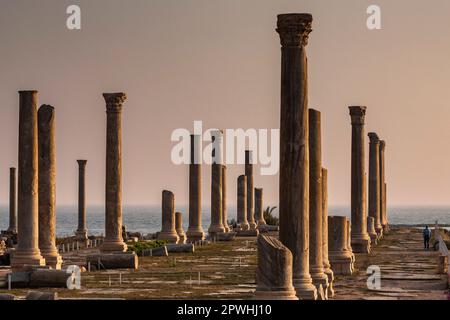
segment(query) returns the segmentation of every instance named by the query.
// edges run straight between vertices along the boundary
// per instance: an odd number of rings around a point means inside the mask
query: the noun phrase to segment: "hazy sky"
[[[56,107],[57,145],[57,204],[77,204],[77,159],[87,158],[87,187],[89,204],[102,204],[104,200],[105,140],[105,105],[102,92],[124,91],[128,94],[123,113],[123,198],[124,204],[160,204],[162,189],[173,190],[178,204],[187,204],[188,172],[187,166],[174,166],[170,160],[171,132],[177,128],[193,129],[193,120],[203,120],[205,128],[279,128],[280,64],[279,36],[275,31],[277,13],[308,12],[314,15],[313,29],[308,46],[310,90],[310,106],[322,111],[323,145],[323,163],[329,170],[329,204],[348,204],[350,200],[350,172],[351,128],[347,105],[367,105],[366,132],[375,131],[387,141],[386,166],[389,204],[436,205],[450,204],[450,34],[450,2],[446,0],[347,1],[315,0],[100,0],[93,1],[29,0],[0,0],[0,203],[7,204],[9,167],[17,164],[18,90],[38,89],[40,104],[50,104]],[[278,176],[263,177],[255,175],[255,186],[264,187],[266,203],[278,203]],[[71,4],[80,4],[82,12],[82,30],[72,32],[66,28],[66,7]],[[379,4],[382,10],[382,30],[368,31],[366,10],[369,4]],[[237,164],[228,169],[228,197],[231,205],[235,203],[236,179],[245,169]],[[210,192],[210,166],[203,166],[203,203],[209,206]]]

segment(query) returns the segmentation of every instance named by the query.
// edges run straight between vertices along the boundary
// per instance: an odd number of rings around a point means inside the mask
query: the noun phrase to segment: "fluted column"
[[[365,148],[364,130],[366,107],[358,106],[349,106],[352,128],[352,145],[351,168],[351,209],[352,237],[351,242],[354,253],[366,253],[370,252],[370,239],[367,230],[366,197]]]
[[[16,168],[11,167],[13,168],[10,168],[10,179],[9,200],[9,226],[7,230],[9,232],[13,233],[17,233],[17,196],[16,189],[17,191],[16,174]]]
[[[37,117],[37,91],[19,91],[19,106],[20,104],[19,119],[18,174],[18,245],[11,259],[11,266],[14,271],[23,269],[25,265],[38,266],[45,266],[45,260],[41,255],[39,247],[39,231],[38,226],[39,222],[38,211],[38,140]]]
[[[324,272],[328,278],[328,293],[327,291],[328,298],[334,297],[333,281],[334,283],[334,274],[329,261],[328,248],[328,170],[322,167],[322,248],[323,266]]]
[[[208,232],[211,237],[214,237],[217,233],[221,233],[226,232],[222,222],[222,167],[223,163],[222,158],[222,133],[220,130],[212,131],[213,151],[212,157],[213,161],[211,168],[212,168],[211,179],[211,223]]]
[[[78,227],[76,231],[76,236],[77,240],[82,241],[86,241],[88,238],[87,234],[86,219],[86,205],[85,176],[87,160],[77,160],[79,167],[79,172],[78,195]]]
[[[227,167],[224,165],[222,165],[222,221],[225,231],[225,232],[229,232],[230,228],[228,224],[228,220],[227,201]]]
[[[249,224],[251,230],[256,229],[257,223],[256,225],[254,214],[254,198],[253,189],[254,191],[253,182],[253,152],[249,150],[245,150],[245,174],[247,177],[247,220]]]
[[[238,177],[237,184],[237,223],[238,227],[242,230],[249,230],[249,225],[247,219],[247,212],[246,205],[247,207],[247,202],[246,198],[247,194],[246,187],[247,189],[247,177],[244,175],[242,175]]]
[[[309,272],[309,161],[308,138],[308,117],[307,113],[308,103],[308,81],[306,48],[313,18],[310,14],[278,14],[277,31],[280,35],[281,49],[281,93],[280,148],[279,198],[280,216],[280,241],[293,253],[293,283],[299,298],[306,299],[317,299],[317,292]]]
[[[388,225],[386,210],[386,190],[385,183],[386,185],[385,178],[385,148],[386,144],[384,140],[381,140],[379,146],[379,152],[380,174],[380,218],[384,233],[385,232],[387,232],[389,228]]]
[[[105,212],[105,239],[100,249],[103,252],[125,252],[128,246],[124,243],[122,235],[122,133],[121,118],[123,103],[126,99],[126,93],[104,93],[103,96],[106,102],[107,122],[106,153],[106,183],[105,187],[106,191]]]
[[[201,240],[204,240],[205,236],[202,224],[201,199],[201,184],[202,180],[201,175],[201,135],[190,135],[190,154],[189,177],[189,226],[186,234],[188,242],[193,242]]]
[[[380,237],[382,234],[382,228],[380,216],[380,203],[381,205],[380,196],[380,177],[379,146],[380,142],[379,138],[377,134],[372,132],[368,134],[370,140],[369,159],[369,217],[374,217],[374,226],[377,233]]]

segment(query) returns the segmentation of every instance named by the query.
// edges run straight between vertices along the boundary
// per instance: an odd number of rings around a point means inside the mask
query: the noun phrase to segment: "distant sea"
[[[388,210],[389,222],[393,225],[413,225],[428,224],[434,226],[436,219],[441,224],[450,225],[450,207],[390,207]],[[140,232],[145,234],[159,231],[161,227],[161,211],[160,207],[154,206],[123,206],[123,222],[128,231]],[[77,227],[77,206],[61,206],[57,208],[57,237],[73,235]],[[87,224],[90,234],[100,235],[104,233],[104,206],[92,206],[87,208]],[[7,230],[9,218],[8,207],[4,206],[0,206],[0,230]],[[350,217],[350,207],[329,207],[329,215],[340,215]],[[202,216],[203,225],[206,232],[210,222],[210,213],[209,208],[204,208]],[[183,212],[183,222],[185,230],[187,230],[188,224],[187,206],[177,207],[177,211]],[[228,216],[229,220],[236,217],[236,208],[228,206]],[[273,215],[279,215],[276,209]]]

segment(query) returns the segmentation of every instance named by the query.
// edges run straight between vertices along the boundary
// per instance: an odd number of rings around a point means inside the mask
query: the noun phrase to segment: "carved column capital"
[[[312,24],[313,18],[311,14],[303,13],[293,13],[289,14],[282,14],[278,15],[277,27],[276,31],[280,34],[280,42],[283,47],[299,47],[306,46],[308,42],[309,35],[312,30],[311,26]]]
[[[127,97],[126,93],[120,92],[118,93],[103,93],[103,96],[105,100],[106,104],[107,112],[121,112],[123,103],[126,99]]]
[[[368,109],[364,106],[350,106],[349,108],[351,119],[352,126],[353,125],[364,125],[365,123],[365,119],[366,109]]]

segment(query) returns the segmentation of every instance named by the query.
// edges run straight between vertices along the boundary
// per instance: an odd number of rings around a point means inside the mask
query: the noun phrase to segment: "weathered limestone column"
[[[13,233],[17,233],[17,196],[16,192],[17,188],[16,177],[16,168],[11,167],[13,168],[10,168],[10,180],[9,201],[9,226],[7,230],[9,232]]]
[[[246,200],[247,192],[247,177],[244,175],[242,175],[238,177],[237,184],[237,223],[238,227],[242,230],[249,230],[249,225],[247,219],[247,208],[246,210],[247,202],[247,198]]]
[[[37,91],[19,91],[19,103],[20,107],[19,116],[18,176],[18,245],[11,259],[11,266],[13,271],[19,270],[23,269],[25,265],[38,266],[45,266],[45,260],[42,256],[39,248],[38,209],[38,140],[37,117]]]
[[[334,297],[333,281],[334,283],[334,274],[331,268],[328,255],[328,202],[328,172],[326,168],[322,168],[322,248],[323,246],[322,252],[324,273],[328,276],[328,290],[327,294],[329,298]]]
[[[386,204],[385,175],[385,148],[386,144],[384,140],[381,140],[379,146],[379,152],[380,174],[380,218],[384,233],[385,232],[387,232],[389,228],[388,225],[387,217],[386,212],[386,207],[385,202]]]
[[[182,213],[180,212],[176,212],[175,215],[175,225],[176,231],[179,237],[179,241],[178,242],[179,244],[183,244],[186,243],[186,235],[183,228],[183,224]]]
[[[86,224],[86,202],[85,179],[85,171],[87,160],[77,160],[79,167],[79,173],[78,196],[78,227],[76,231],[76,240],[86,242],[88,239]]]
[[[106,102],[107,116],[106,163],[106,183],[105,226],[105,239],[100,249],[103,252],[125,252],[128,246],[124,243],[122,235],[122,133],[121,118],[123,103],[126,99],[126,93],[104,93],[103,96]]]
[[[162,227],[161,232],[158,233],[157,238],[159,240],[165,240],[170,243],[178,243],[179,239],[178,234],[176,230],[175,211],[175,202],[174,195],[171,191],[163,190],[162,195]]]
[[[230,232],[231,229],[228,224],[227,200],[227,191],[226,193],[227,185],[227,167],[224,165],[222,165],[222,221],[225,231],[226,232]]]
[[[256,188],[254,189],[255,203],[255,216],[257,225],[260,230],[260,231],[264,231],[267,226],[266,222],[264,218],[263,209],[263,189],[261,188]]]
[[[62,259],[56,247],[56,236],[55,232],[56,226],[56,162],[55,137],[55,112],[53,107],[49,105],[43,105],[39,108],[38,115],[38,182],[39,224],[39,247],[42,255],[45,259],[46,265],[56,269],[61,269]]]
[[[379,149],[380,141],[378,135],[372,132],[368,134],[370,140],[369,163],[369,216],[374,218],[375,230],[380,237],[382,234],[382,228],[380,216],[380,203],[381,205],[380,196],[380,174]]]
[[[351,258],[351,267],[352,273],[354,270],[354,264],[356,260],[356,258],[353,252],[353,250],[351,244],[351,233],[352,235],[351,227],[351,223],[349,219],[347,217],[346,220],[347,228],[346,241],[346,245],[345,250],[348,251],[349,254]]]
[[[201,199],[201,184],[202,180],[201,175],[201,135],[191,135],[191,152],[190,157],[191,159],[189,167],[189,226],[186,234],[188,242],[194,242],[204,240],[205,236],[202,224]]]
[[[373,244],[377,244],[378,239],[378,235],[375,229],[375,225],[374,221],[375,221],[373,217],[367,217],[367,230],[371,240],[372,245]]]
[[[359,253],[370,253],[370,238],[367,232],[366,198],[365,167],[364,119],[366,112],[366,107],[356,106],[349,107],[352,127],[352,149],[351,172],[351,212],[352,234],[351,244],[354,252]]]
[[[211,222],[210,226],[208,230],[210,237],[215,237],[216,234],[226,232],[222,222],[222,167],[223,163],[222,158],[222,133],[220,130],[212,131],[212,139],[213,147],[212,162],[211,169],[212,167],[211,180]]]
[[[321,115],[319,111],[312,109],[308,109],[309,133],[309,196],[309,218],[310,240],[310,272],[313,282],[317,289],[320,299],[327,299],[328,287],[328,276],[324,273],[323,264],[323,235],[322,230],[323,226],[322,199],[323,190],[322,181],[321,124]]]
[[[317,299],[317,288],[313,284],[309,271],[309,161],[308,138],[308,117],[307,113],[308,103],[307,63],[306,48],[308,37],[311,31],[312,15],[308,14],[278,14],[277,31],[280,35],[281,49],[281,103],[280,136],[280,166],[279,185],[280,241],[293,253],[293,283],[298,297],[302,299]]]
[[[247,220],[249,224],[250,230],[256,229],[257,225],[255,221],[254,214],[254,198],[253,189],[254,191],[253,182],[253,152],[249,150],[245,150],[245,174],[247,177]]]
[[[293,266],[292,254],[289,249],[282,244],[278,239],[269,236],[259,235],[257,239],[258,251],[258,265],[256,273],[256,280],[257,286],[255,294],[255,299],[260,300],[298,300],[295,290],[292,284],[292,264]]]
[[[328,218],[329,258],[334,274],[343,275],[349,275],[353,273],[352,264],[352,259],[351,252],[348,251],[347,244],[347,239],[348,229],[347,218],[342,216],[329,216]]]

